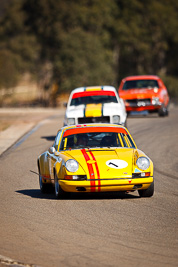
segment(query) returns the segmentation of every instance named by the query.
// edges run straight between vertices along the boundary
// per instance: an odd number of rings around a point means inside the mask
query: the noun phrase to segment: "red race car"
[[[119,87],[119,96],[124,100],[127,113],[129,113],[133,111],[142,112],[140,111],[154,112],[158,112],[159,116],[164,116],[168,115],[168,109],[169,97],[167,89],[164,84],[162,80],[157,76],[151,75],[142,75],[140,76],[130,76],[123,79]]]

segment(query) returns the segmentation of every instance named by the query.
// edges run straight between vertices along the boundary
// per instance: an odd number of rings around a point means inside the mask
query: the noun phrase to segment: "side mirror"
[[[67,102],[64,102],[63,105],[65,107],[67,107]]]
[[[54,147],[50,147],[48,150],[48,151],[50,154],[54,154],[56,150],[55,149]]]
[[[60,156],[60,152],[59,151],[55,151],[54,154],[56,156]]]

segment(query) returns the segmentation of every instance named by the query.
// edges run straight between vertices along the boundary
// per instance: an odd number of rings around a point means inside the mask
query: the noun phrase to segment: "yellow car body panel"
[[[43,183],[48,183],[55,184],[55,175],[57,175],[58,182],[63,191],[68,192],[92,192],[125,191],[146,190],[153,182],[153,163],[142,151],[137,148],[131,136],[130,136],[135,147],[109,147],[102,148],[104,147],[60,150],[60,145],[58,145],[58,151],[53,153],[47,151],[38,157],[38,164],[39,170]],[[137,167],[136,162],[139,157],[145,157],[149,159],[150,163],[149,168],[143,171]],[[68,159],[73,159],[78,162],[78,169],[75,173],[68,171],[65,164]],[[65,136],[65,131],[79,127],[81,129],[92,125],[78,125],[76,126],[70,126],[63,128],[61,136]],[[128,135],[130,134],[125,127],[116,125],[106,124],[107,127],[119,127],[125,129]],[[75,180],[75,178],[80,176],[87,178],[83,180]],[[93,124],[92,127],[102,127],[104,124]],[[62,137],[60,137],[61,143]],[[70,177],[73,177],[70,181]]]
[[[128,149],[122,148],[120,149],[85,149],[85,152],[88,157],[88,160],[85,160],[85,156],[83,154],[81,150],[75,150],[68,152],[68,156],[69,154],[71,158],[73,158],[77,159],[80,164],[86,171],[87,176],[89,176],[89,166],[86,165],[91,165],[93,168],[95,177],[98,178],[98,175],[103,178],[103,179],[108,178],[131,177],[132,173],[132,168],[131,164],[129,164],[124,168],[120,169],[112,168],[112,164],[111,167],[106,164],[110,159],[111,161],[120,158],[122,153],[122,161],[123,159],[126,163],[127,162],[131,159],[132,160],[133,149]],[[96,169],[98,165],[99,174],[97,174],[97,173]]]
[[[42,154],[38,157],[37,163],[38,161],[38,165],[39,173],[41,173],[43,177],[42,180],[43,178],[43,182],[47,183],[51,183],[50,170],[49,171],[48,156],[46,152]]]
[[[95,192],[124,191],[132,191],[136,190],[141,187],[137,186],[142,184],[142,189],[147,189],[153,181],[153,177],[149,177],[149,178],[136,179],[132,179],[108,180],[97,180],[95,181],[95,185],[93,188],[91,185],[91,181],[70,181],[60,180],[60,185],[63,190],[69,192],[75,192],[79,191],[80,187],[86,189],[86,192]]]

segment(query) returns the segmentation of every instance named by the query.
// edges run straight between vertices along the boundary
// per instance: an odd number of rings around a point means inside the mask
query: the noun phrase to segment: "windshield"
[[[130,80],[125,82],[123,88],[123,90],[135,89],[139,89],[146,88],[151,89],[156,87],[158,88],[159,86],[157,81],[156,80],[152,80],[148,79],[150,80]]]
[[[90,104],[97,104],[102,103],[100,104],[107,103],[116,103],[118,102],[114,91],[85,91],[87,92],[82,92],[73,94],[72,99],[70,105],[70,106],[74,106]]]
[[[104,131],[103,133],[103,129],[97,129],[93,127],[92,131],[86,131],[81,133],[74,131],[73,132],[67,131],[70,133],[64,133],[61,143],[60,150],[76,149],[100,147],[116,147],[114,148],[120,147],[124,147],[135,148],[135,146],[131,138],[127,132],[122,128],[121,127],[121,131]]]

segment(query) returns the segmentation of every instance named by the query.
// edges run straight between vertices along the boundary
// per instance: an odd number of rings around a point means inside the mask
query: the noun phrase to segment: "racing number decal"
[[[111,168],[118,169],[122,169],[128,166],[128,163],[126,161],[117,159],[110,159],[112,160],[108,160],[106,163],[107,166]]]
[[[95,192],[95,179],[97,178],[98,180],[98,191],[100,191],[100,178],[99,169],[95,158],[92,152],[93,151],[88,151],[86,152],[85,148],[84,150],[83,148],[81,151],[86,161],[90,177],[91,192]],[[95,166],[97,174],[97,177],[96,176],[95,171],[94,173],[94,169],[93,167]],[[90,155],[92,158],[92,162],[91,159],[89,156]],[[88,156],[87,152],[90,154]]]

